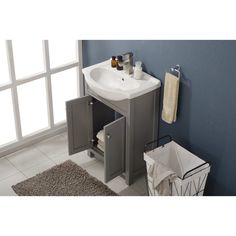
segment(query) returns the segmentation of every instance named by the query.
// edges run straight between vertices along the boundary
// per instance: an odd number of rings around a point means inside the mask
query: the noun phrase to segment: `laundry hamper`
[[[204,190],[208,174],[210,171],[210,167],[209,163],[204,161],[198,157],[182,147],[172,140],[171,136],[167,135],[157,140],[150,142],[145,145],[144,158],[146,162],[147,172],[147,182],[148,192],[150,196],[159,196],[158,192],[153,186],[153,179],[149,174],[148,176],[148,171],[155,162],[159,162],[160,164],[164,165],[175,172],[177,176],[170,184],[171,196],[203,196]],[[156,148],[153,147],[156,143],[159,144],[160,139],[165,139],[169,137],[169,142]]]

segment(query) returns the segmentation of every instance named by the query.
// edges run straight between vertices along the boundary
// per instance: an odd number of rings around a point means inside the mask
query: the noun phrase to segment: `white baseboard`
[[[52,129],[43,131],[37,134],[32,135],[28,137],[24,138],[25,139],[2,147],[0,149],[0,158],[15,152],[19,150],[34,144],[43,140],[51,137],[66,131],[66,125],[65,123],[57,126]]]

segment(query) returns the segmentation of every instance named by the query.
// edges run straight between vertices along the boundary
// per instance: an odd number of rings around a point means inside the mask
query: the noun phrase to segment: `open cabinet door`
[[[124,168],[125,146],[125,117],[122,117],[109,124],[105,126],[104,125],[105,143],[104,159],[105,175],[105,182],[107,182],[123,173],[124,172]]]
[[[66,102],[67,125],[68,127],[68,139],[69,155],[71,155],[80,152],[89,148],[90,148],[91,144],[92,136],[92,97],[90,96],[87,96],[79,98],[69,101]]]

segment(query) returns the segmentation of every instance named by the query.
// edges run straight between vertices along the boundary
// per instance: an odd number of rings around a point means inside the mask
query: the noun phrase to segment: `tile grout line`
[[[24,170],[24,171],[17,168],[14,164],[15,163],[12,163],[6,156],[6,160],[13,166],[22,174],[27,178],[29,177],[25,175],[24,172],[25,171],[26,171],[39,165],[41,164],[36,164]],[[37,149],[40,153],[46,157],[47,157],[48,160],[46,161],[52,161],[51,158],[50,160],[48,156],[47,156],[39,150],[33,145],[35,149]]]
[[[80,165],[78,164],[74,161],[74,162],[82,168],[87,171],[86,168],[88,168],[92,166],[97,164],[97,162],[92,160],[91,162],[93,163],[81,163]],[[73,161],[73,160],[72,159],[72,161]]]
[[[58,164],[52,157],[48,156],[47,157],[54,163],[56,164],[54,165],[58,165]],[[67,154],[65,151],[65,153],[63,152],[64,153],[60,153],[56,155],[55,154],[56,158],[58,155]],[[70,160],[71,160],[71,158],[67,159]],[[65,159],[64,161],[66,161]]]
[[[56,165],[57,165],[57,163],[45,153],[36,146],[34,144],[34,146],[37,150],[51,161]]]
[[[43,165],[44,164],[51,163],[48,161],[52,161],[51,162],[53,161],[49,160],[46,162],[45,162],[35,165],[24,170],[23,171],[19,170],[21,173],[22,171],[22,175],[23,174],[28,178],[30,178],[23,173],[27,171],[28,171],[33,168],[39,166]],[[51,164],[56,164],[54,162]],[[47,169],[46,168],[46,170],[47,170]],[[39,171],[39,173],[40,173],[40,172]]]
[[[57,163],[52,159],[54,158],[51,158],[48,154],[43,151],[38,147],[37,146],[38,143],[42,143],[40,142],[37,143],[33,145],[38,151],[44,155],[51,161],[56,165],[58,165],[58,163]],[[65,132],[64,132],[62,133],[61,133],[53,137],[51,137],[48,139],[43,140],[42,142],[44,142],[51,139],[56,138],[54,137],[59,136],[60,139],[64,141],[66,140],[64,140],[65,136],[64,138],[63,133],[65,134]],[[65,153],[63,152],[56,155],[67,154],[67,152],[65,152]]]
[[[24,175],[27,179],[27,176],[20,170],[7,158],[6,159],[13,167],[14,165],[14,169],[15,167],[17,171],[19,171],[22,175],[23,173],[23,177]],[[12,176],[13,176],[13,175],[12,174]]]
[[[62,132],[61,134],[58,134],[62,136],[62,138],[67,138],[65,137],[66,133],[63,134]]]
[[[20,173],[18,173],[19,171],[22,175],[23,173],[17,169],[17,172],[8,176],[1,179],[0,178],[0,183],[3,181],[16,175]],[[15,167],[15,166],[14,165],[14,167]],[[24,174],[24,176],[25,176],[25,175]]]
[[[138,196],[145,196],[147,195],[143,195],[147,193],[144,191],[139,191],[138,189],[131,187],[133,191],[134,191],[140,195]]]
[[[38,147],[37,148],[36,144],[32,145],[41,153],[44,155],[50,160],[57,165],[57,163],[49,156],[48,155],[48,154],[43,151]],[[67,152],[64,153],[63,151],[62,153],[59,153],[56,155],[67,154]],[[60,134],[60,138],[64,138],[62,137],[61,137],[60,133],[59,136]]]
[[[137,197],[142,196],[140,192],[137,191],[130,187],[127,187],[133,189],[131,190],[138,194],[137,196],[135,195],[121,195],[119,196],[128,197]],[[116,194],[119,194],[123,191],[127,189],[125,188],[126,189],[122,190]]]
[[[34,148],[38,150],[40,153],[44,155],[48,158],[49,158],[46,153],[45,153],[41,150],[34,144],[33,143]]]

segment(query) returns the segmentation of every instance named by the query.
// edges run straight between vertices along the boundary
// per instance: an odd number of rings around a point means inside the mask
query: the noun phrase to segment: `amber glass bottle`
[[[111,67],[115,68],[117,64],[116,57],[114,56],[112,56],[111,63]]]

